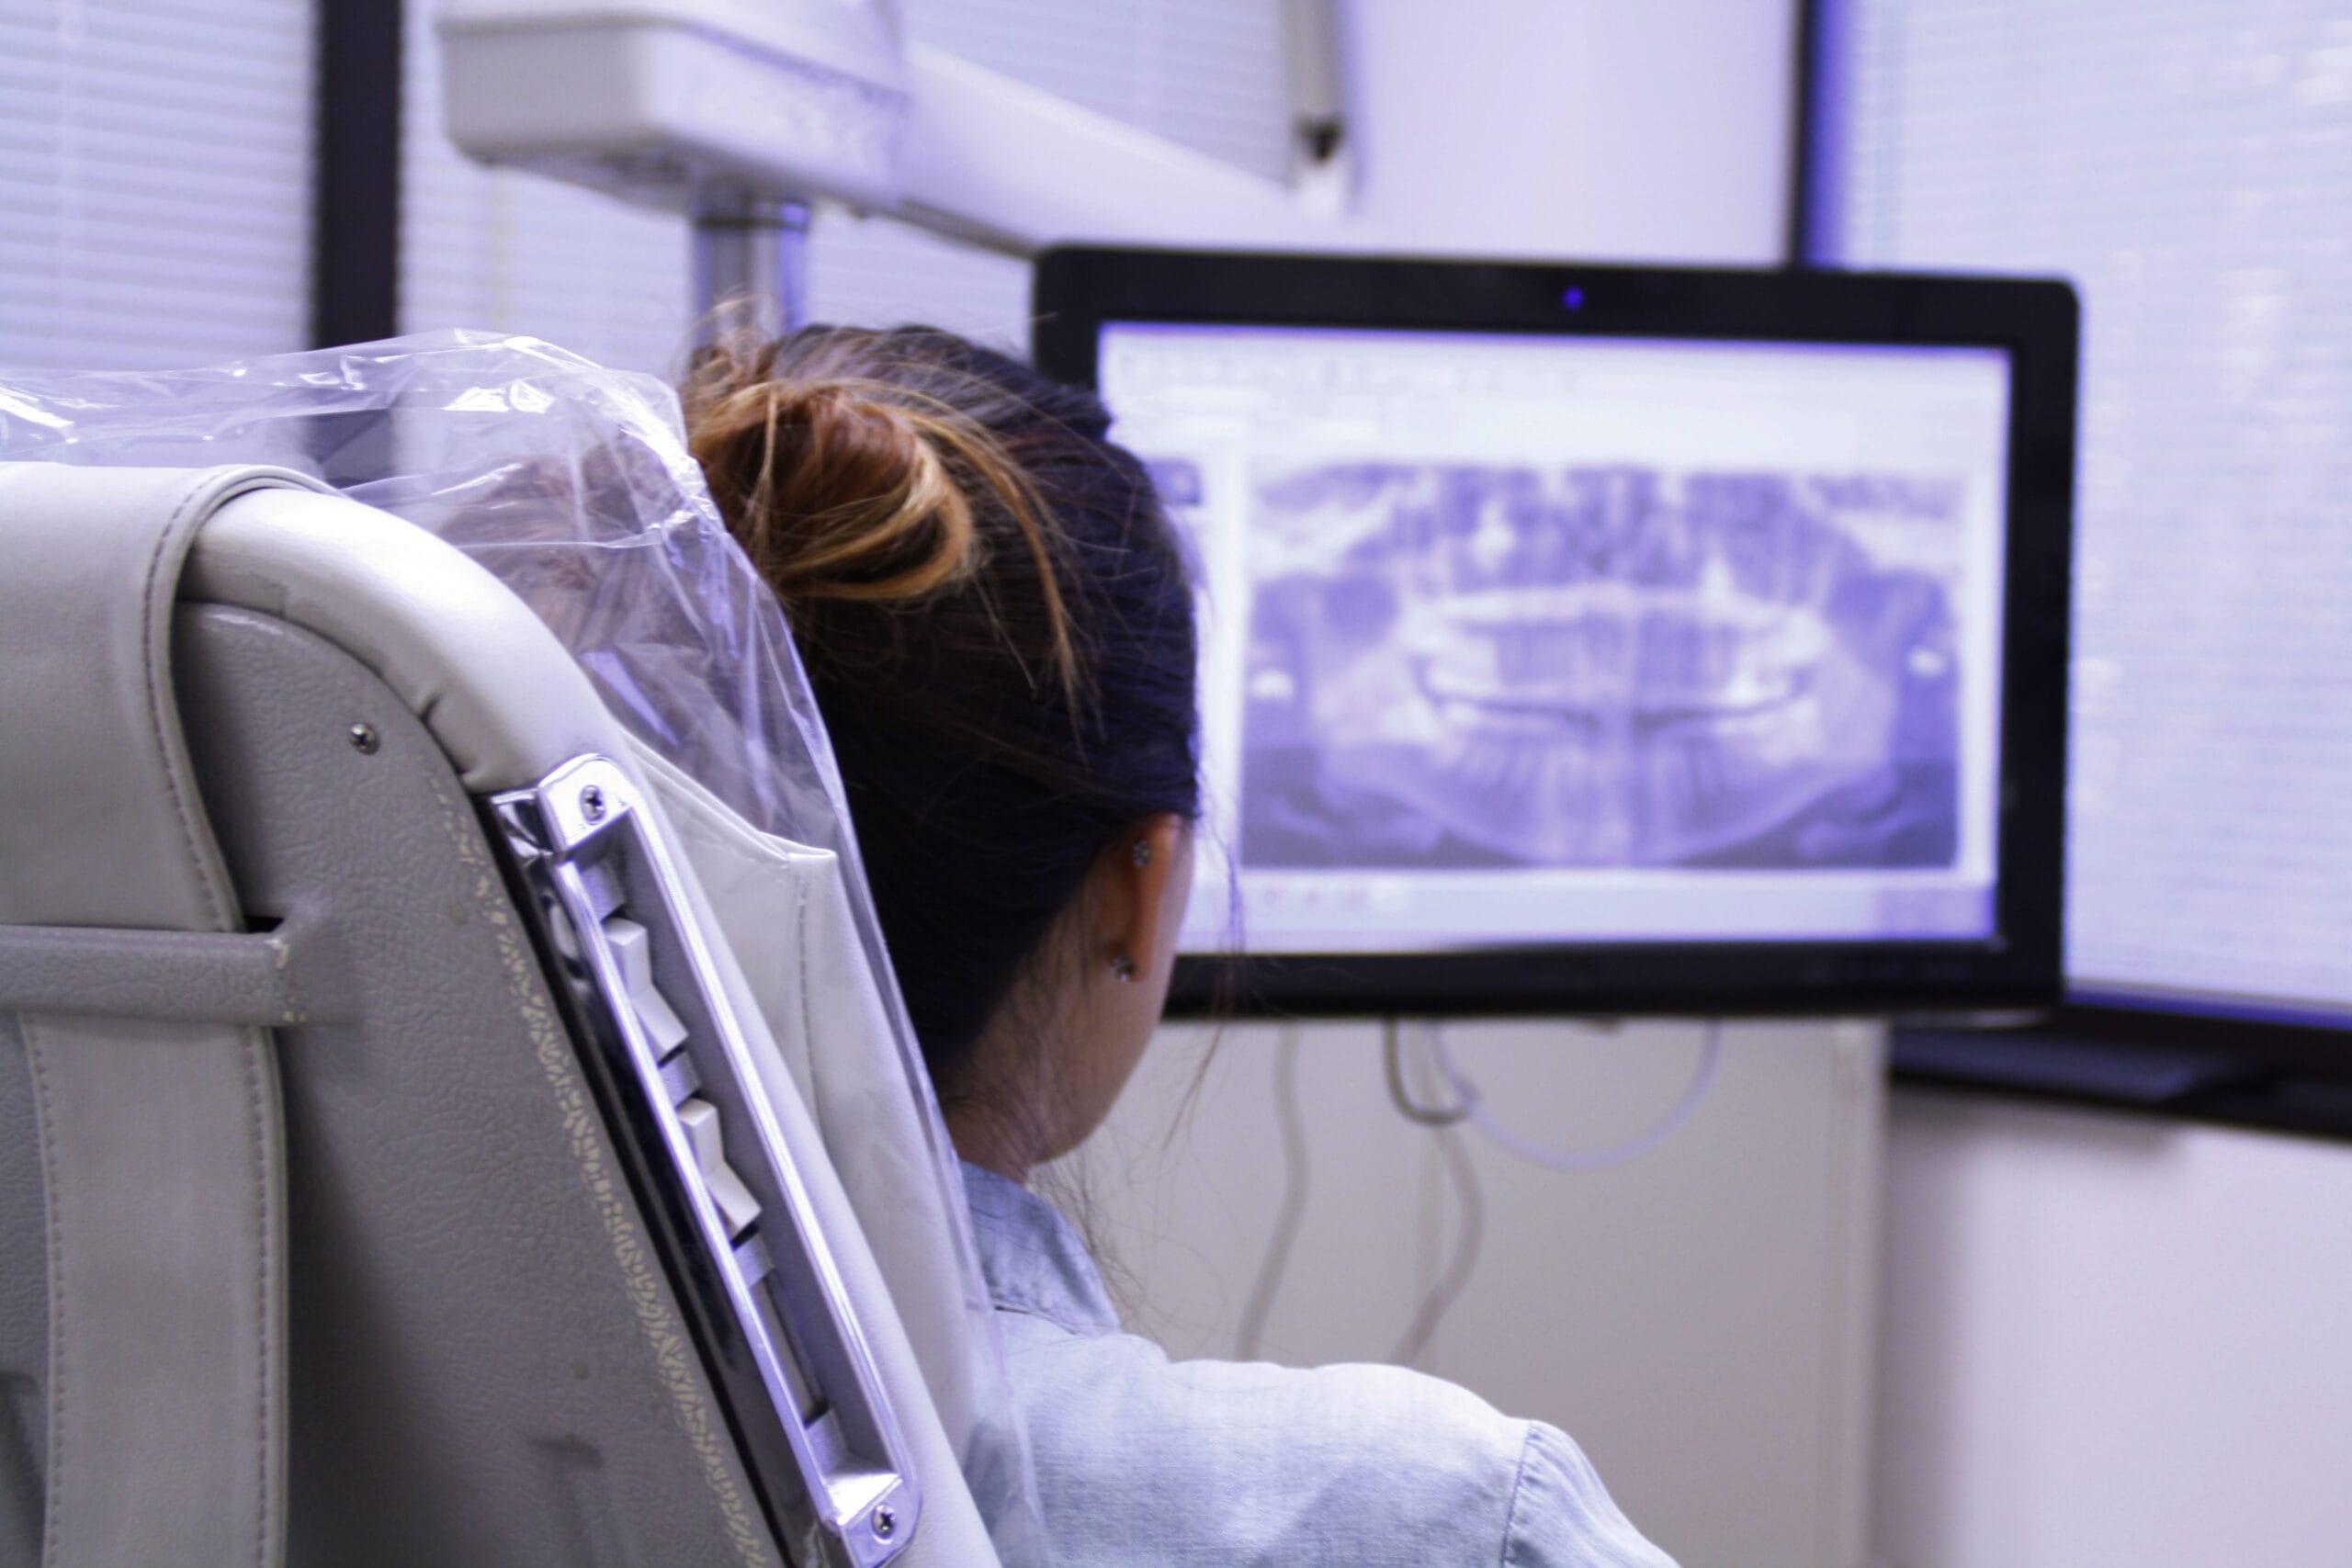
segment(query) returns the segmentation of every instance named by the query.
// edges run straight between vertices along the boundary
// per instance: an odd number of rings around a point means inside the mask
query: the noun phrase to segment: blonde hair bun
[[[886,602],[921,598],[965,581],[977,565],[978,536],[972,506],[944,454],[955,451],[985,472],[993,455],[971,451],[976,435],[950,412],[921,407],[903,390],[880,382],[838,378],[706,389],[692,419],[692,449],[708,479],[718,505],[758,569],[787,604],[826,599]]]

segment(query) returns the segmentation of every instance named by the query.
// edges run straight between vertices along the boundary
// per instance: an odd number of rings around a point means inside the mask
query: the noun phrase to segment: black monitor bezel
[[[2052,1006],[2062,996],[2065,748],[2079,308],[2073,288],[2060,280],[1785,270],[1764,271],[1067,247],[1039,256],[1033,282],[1033,350],[1037,368],[1059,382],[1097,389],[1100,331],[1111,321],[1407,329],[1875,345],[1984,346],[2007,351],[2012,367],[1995,936],[1973,942],[1589,943],[1436,953],[1188,957],[1179,962],[1170,1009],[1182,1015],[1225,1010],[1306,1017],[1409,1013],[1842,1014]]]

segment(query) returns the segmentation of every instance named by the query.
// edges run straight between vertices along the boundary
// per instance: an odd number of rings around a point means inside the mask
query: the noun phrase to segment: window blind
[[[37,368],[158,368],[298,349],[306,332],[312,36],[309,0],[0,0],[0,363]]]
[[[2083,991],[2352,1013],[2352,16],[2310,0],[2170,0],[2052,6],[2033,0],[1839,0],[1827,16],[1820,204],[1830,259],[1860,265],[2065,274],[2085,304],[2070,834],[2069,971]]]
[[[684,220],[628,207],[599,194],[521,171],[484,168],[459,153],[444,130],[438,44],[431,0],[411,0],[405,13],[400,318],[403,333],[460,326],[537,336],[609,367],[662,373],[673,370],[685,345],[690,321],[688,240]]]

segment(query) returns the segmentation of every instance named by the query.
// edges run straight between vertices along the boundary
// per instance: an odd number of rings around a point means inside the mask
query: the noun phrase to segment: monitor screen
[[[1215,951],[1237,902],[1249,947],[1269,953],[1390,952],[1548,942],[1982,939],[1993,933],[2007,361],[1998,350],[1711,344],[1630,339],[1112,322],[1102,333],[1101,386],[1123,441],[1146,459],[1189,536],[1200,571],[1205,825],[1188,944]]]
[[[1352,976],[1336,995],[1375,997],[1390,961],[1488,955],[1574,960],[1583,992],[1610,992],[1610,954],[1642,953],[1660,1006],[1674,989],[1658,956],[1683,953],[1694,999],[1728,966],[1754,975],[1760,953],[2004,951],[2005,745],[2009,654],[2016,344],[1730,335],[1715,324],[1614,333],[1601,321],[1464,329],[1442,321],[1292,322],[1243,304],[1227,319],[1159,319],[1108,302],[1089,326],[1091,377],[1184,535],[1198,571],[1204,818],[1185,951],[1295,960],[1290,972]],[[1502,990],[1524,999],[1531,967]],[[1580,310],[1575,284],[1553,309]]]

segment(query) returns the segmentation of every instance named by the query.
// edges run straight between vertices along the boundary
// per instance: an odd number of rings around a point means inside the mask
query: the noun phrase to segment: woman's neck
[[[943,1109],[943,1117],[959,1158],[1025,1187],[1031,1168],[1040,1161],[1039,1137],[1021,1124],[1030,1119],[1001,1114],[983,1100],[965,1098]]]

